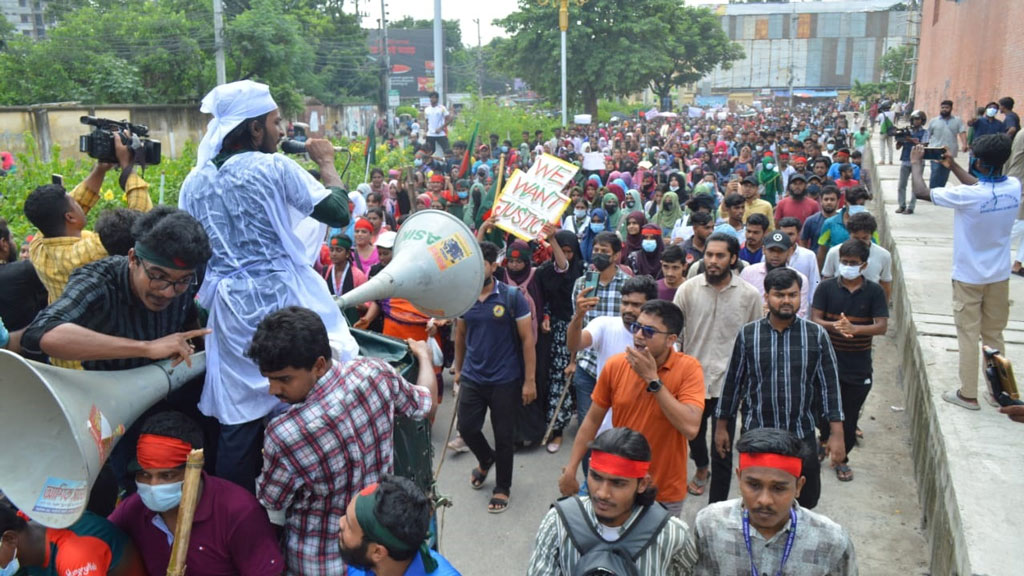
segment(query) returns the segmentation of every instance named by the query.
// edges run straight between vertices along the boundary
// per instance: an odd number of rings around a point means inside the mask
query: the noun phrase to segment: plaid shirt
[[[305,401],[270,422],[265,434],[263,471],[257,482],[258,499],[268,511],[286,511],[285,550],[287,574],[307,576],[344,574],[344,567],[338,546],[339,522],[354,494],[393,470],[393,417],[397,414],[420,419],[430,410],[431,398],[428,390],[408,383],[385,361],[372,358],[359,358],[341,365],[335,363],[313,387]]]
[[[85,265],[74,271],[60,299],[43,310],[26,329],[21,344],[24,350],[33,354],[42,354],[40,343],[46,333],[61,324],[72,323],[102,334],[142,341],[151,341],[198,326],[198,313],[194,300],[197,289],[195,285],[174,298],[166,308],[158,312],[150,311],[135,294],[131,284],[129,262],[126,256],[112,256]],[[123,370],[151,364],[152,360],[145,358],[125,358],[119,359],[86,361],[82,363],[87,370]]]
[[[527,573],[531,576],[568,576],[574,573],[581,556],[573,542],[567,528],[555,508],[551,507],[543,519],[537,534],[534,548]],[[682,567],[683,555],[688,529],[686,523],[677,517],[670,517],[655,539],[654,543],[645,549],[636,562],[637,571],[642,576],[679,576],[683,574]],[[619,538],[635,523],[642,508],[636,507],[623,525],[617,528]],[[586,514],[594,525],[598,523],[590,497],[580,497]]]
[[[629,277],[618,267],[615,275],[608,284],[601,284],[599,280],[597,289],[588,295],[592,297],[596,296],[601,299],[595,308],[585,313],[583,322],[583,326],[587,326],[593,319],[603,316],[611,316],[616,317],[620,316],[621,294],[621,288]],[[576,358],[577,369],[585,370],[589,374],[596,378],[597,354],[591,347],[578,351]],[[576,280],[572,293],[572,306],[575,314],[576,300],[584,286],[586,276],[585,274]]]
[[[742,399],[744,406],[743,431],[768,427],[789,430],[801,438],[814,438],[817,415],[813,412],[816,404],[821,407],[821,417],[830,422],[844,421],[840,395],[836,358],[828,335],[823,327],[798,317],[782,332],[775,330],[767,317],[744,325],[737,336],[720,400],[715,413],[717,420],[734,417]]]
[[[742,525],[742,499],[737,499],[711,504],[698,512],[694,527],[690,532],[683,551],[684,573],[696,576],[738,575],[749,574],[751,558],[745,546]],[[796,533],[790,555],[785,565],[785,575],[790,576],[856,576],[858,572],[853,543],[844,529],[827,517],[802,508],[794,501],[797,517]],[[778,572],[783,553],[792,526],[791,522],[767,541],[754,527],[750,529],[751,547],[754,563],[761,574],[774,574]]]

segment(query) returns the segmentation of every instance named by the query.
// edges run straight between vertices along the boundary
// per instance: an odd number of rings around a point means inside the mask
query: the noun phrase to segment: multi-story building
[[[37,39],[45,38],[48,28],[53,27],[54,21],[47,16],[46,12],[47,0],[0,0],[4,15],[20,34]]]

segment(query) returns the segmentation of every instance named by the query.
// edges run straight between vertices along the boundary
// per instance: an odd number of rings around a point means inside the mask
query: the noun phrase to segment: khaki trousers
[[[953,280],[953,304],[954,320],[958,336],[960,392],[963,397],[973,399],[978,397],[978,378],[980,363],[980,355],[978,345],[979,337],[984,345],[1004,351],[1004,341],[1002,332],[1007,325],[1009,309],[1009,279],[1003,281],[987,284],[970,284]]]

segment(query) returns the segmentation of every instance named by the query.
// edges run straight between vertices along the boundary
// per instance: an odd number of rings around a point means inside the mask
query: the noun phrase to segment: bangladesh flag
[[[457,179],[462,179],[466,177],[466,175],[470,168],[471,164],[471,159],[479,126],[479,122],[477,122],[474,128],[468,147],[464,153],[457,177]]]

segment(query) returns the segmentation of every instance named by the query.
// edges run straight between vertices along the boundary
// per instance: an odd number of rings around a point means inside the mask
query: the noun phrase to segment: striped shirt
[[[715,413],[716,419],[728,419],[734,416],[743,401],[743,431],[768,427],[789,430],[801,438],[814,438],[817,416],[814,412],[815,406],[821,406],[821,417],[830,422],[844,420],[841,403],[835,354],[825,328],[796,316],[791,325],[781,332],[774,329],[767,317],[744,325],[736,339],[721,397]]]
[[[749,575],[751,558],[745,546],[742,528],[742,498],[711,504],[699,511],[684,547],[684,574],[698,576]],[[846,530],[827,517],[802,508],[794,501],[797,518],[793,547],[786,563],[784,573],[788,576],[856,576],[858,572],[853,544]],[[777,574],[792,525],[791,520],[785,528],[767,540],[754,528],[749,529],[754,563],[761,574]]]
[[[552,507],[545,516],[539,528],[527,573],[531,576],[571,576],[581,556],[571,539],[568,531],[556,509]],[[677,517],[672,516],[667,522],[653,544],[646,549],[638,559],[636,565],[640,576],[674,576],[683,574],[683,553],[688,530],[686,523]],[[638,517],[642,508],[637,506],[631,515],[623,525],[617,529],[619,537],[631,527]],[[580,497],[590,522],[597,526],[597,520],[589,497]],[[604,527],[606,531],[615,529]]]
[[[29,353],[42,354],[40,341],[47,332],[64,323],[72,323],[102,334],[140,341],[151,341],[198,326],[198,317],[194,299],[197,287],[192,287],[173,299],[165,309],[158,312],[150,311],[134,293],[130,279],[129,259],[124,256],[113,256],[82,266],[73,272],[61,297],[39,314],[23,335],[22,346]],[[123,370],[150,364],[152,360],[145,358],[123,358],[125,359],[93,360],[81,362],[85,370]]]
[[[616,317],[620,316],[621,294],[621,288],[629,277],[621,269],[617,269],[615,275],[608,284],[603,284],[599,281],[596,289],[587,295],[600,298],[599,303],[591,310],[585,313],[582,325],[587,326],[593,319],[603,316],[612,316]],[[576,367],[597,378],[597,354],[591,346],[578,352],[576,356]],[[585,274],[576,280],[572,292],[572,302],[574,314],[577,298],[584,287],[586,275]]]

